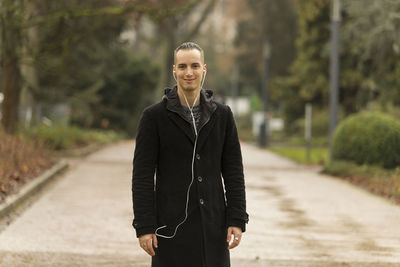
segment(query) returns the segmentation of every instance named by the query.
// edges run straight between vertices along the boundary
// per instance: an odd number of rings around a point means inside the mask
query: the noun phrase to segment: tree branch
[[[62,18],[66,19],[70,18],[81,17],[85,17],[105,15],[118,15],[122,16],[131,13],[135,12],[148,15],[152,20],[158,21],[164,18],[172,15],[178,13],[186,12],[192,8],[194,4],[194,1],[183,6],[168,8],[163,7],[153,8],[131,4],[123,7],[109,7],[81,9],[67,11],[63,11],[52,13],[54,14],[40,16],[32,19],[23,24],[21,28],[28,28],[34,26],[41,25],[41,24],[54,22]]]
[[[209,0],[208,4],[207,5],[203,11],[202,14],[199,19],[195,24],[195,25],[192,29],[185,37],[186,37],[185,40],[191,40],[198,32],[203,22],[204,21],[205,21],[207,17],[211,12],[215,5],[216,1],[217,0]]]

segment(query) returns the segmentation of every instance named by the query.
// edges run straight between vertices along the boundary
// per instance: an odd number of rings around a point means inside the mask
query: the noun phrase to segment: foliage
[[[343,27],[343,42],[345,46],[347,59],[348,57],[357,59],[353,65],[353,75],[357,78],[357,73],[362,76],[358,79],[358,86],[367,96],[369,101],[377,99],[384,106],[390,103],[400,106],[400,91],[398,90],[400,82],[400,38],[398,31],[400,24],[400,1],[384,0],[378,2],[373,0],[359,1],[343,0],[344,17],[346,20]]]
[[[117,39],[124,25],[124,18],[106,14],[102,14],[94,17],[88,16],[68,17],[59,19],[53,23],[46,23],[37,30],[38,38],[36,50],[32,51],[34,59],[35,69],[37,70],[38,82],[37,86],[30,86],[31,90],[37,102],[68,102],[72,106],[72,121],[88,128],[94,120],[91,107],[100,101],[97,93],[104,83],[102,76],[108,67],[105,60],[109,53],[110,47],[118,45]],[[46,12],[55,13],[69,10],[90,8],[94,9],[110,5],[114,1],[108,0],[97,1],[92,0],[81,3],[74,1],[63,2],[43,1],[39,16]]]
[[[106,60],[107,70],[103,76],[104,84],[99,88],[98,95],[100,99],[98,104],[93,105],[92,111],[95,116],[94,126],[101,127],[101,123],[105,120],[109,121],[109,127],[114,129],[123,130],[133,137],[137,125],[138,117],[145,106],[149,105],[157,84],[157,78],[159,74],[158,68],[152,64],[148,58],[134,56],[129,50],[122,50],[118,49],[113,51]]]
[[[127,45],[118,40],[128,18],[122,14],[117,16],[113,13],[101,12],[94,15],[89,14],[82,16],[65,16],[60,18],[52,23],[46,23],[37,30],[39,40],[36,49],[31,51],[34,57],[35,69],[37,70],[38,84],[29,86],[36,102],[47,103],[67,102],[71,108],[71,120],[73,124],[86,128],[91,127],[110,127],[114,129],[127,131],[132,135],[135,128],[138,115],[146,101],[145,97],[155,88],[158,75],[153,65],[143,58],[137,58],[128,49]],[[103,7],[108,7],[115,2],[111,0],[96,1],[92,0],[84,3],[73,1],[60,3],[52,1],[43,1],[41,11],[56,14],[71,10],[96,10],[101,11]]]
[[[328,97],[329,51],[327,45],[330,37],[329,26],[329,19],[330,1],[320,0],[297,1],[298,23],[298,27],[299,34],[296,41],[297,56],[290,68],[290,76],[285,78],[282,77],[276,80],[272,85],[275,90],[281,90],[280,97],[285,103],[285,121],[287,126],[291,126],[294,121],[302,116],[305,104],[310,103],[315,107],[321,108],[327,105],[328,101]]]
[[[398,89],[400,84],[400,39],[398,34],[400,10],[400,2],[391,0],[375,1],[371,0],[363,1],[344,0],[342,3],[340,37],[341,43],[340,64],[339,100],[344,116],[363,110],[374,102],[378,103],[386,113],[388,105],[400,105],[400,93]],[[331,7],[332,1],[315,0],[297,1],[299,35],[296,41],[297,56],[291,68],[289,77],[276,79],[270,87],[281,89],[281,93],[278,97],[285,102],[285,111],[286,125],[290,125],[301,116],[305,102],[311,102],[315,106],[323,107],[328,105],[329,80],[330,20]]]
[[[30,129],[26,134],[28,140],[34,139],[36,140],[40,140],[48,149],[55,150],[71,149],[87,145],[93,143],[101,143],[103,144],[123,138],[123,136],[112,131],[84,130],[75,126],[69,127],[62,125],[48,126],[44,125],[40,125]]]
[[[237,24],[237,33],[235,41],[237,52],[236,60],[240,66],[240,86],[241,94],[247,95],[255,93],[262,95],[261,90],[261,80],[264,61],[263,56],[263,45],[264,41],[268,40],[271,46],[270,67],[270,81],[279,76],[285,76],[288,72],[288,68],[295,56],[294,41],[296,34],[296,15],[294,11],[294,1],[288,0],[268,0],[264,1],[248,0],[247,6],[240,10],[241,15]],[[277,93],[273,87],[270,93],[272,101],[277,101],[275,94],[279,93],[280,87]]]
[[[118,47],[121,32],[131,19],[132,14],[139,17],[145,14],[155,21],[159,21],[178,13],[186,13],[197,5],[198,1],[179,0],[168,3],[164,1],[145,1],[141,0],[117,1],[113,0],[61,1],[40,0],[36,1],[24,1],[2,0],[0,12],[1,24],[1,61],[3,65],[3,86],[4,97],[2,122],[7,131],[12,132],[18,120],[17,112],[19,107],[18,103],[22,86],[26,87],[33,94],[35,102],[45,102],[49,103],[68,102],[72,105],[73,120],[83,126],[90,126],[94,121],[92,106],[99,103],[101,99],[96,94],[103,84],[102,75],[109,70],[105,62],[111,47]],[[30,70],[20,78],[19,72],[20,64]],[[79,114],[74,113],[79,109]]]
[[[333,154],[335,159],[344,160],[352,160],[359,164],[375,164],[380,165],[386,168],[393,168],[400,165],[400,122],[389,116],[381,113],[362,112],[348,117],[338,126],[334,136],[333,145]]]

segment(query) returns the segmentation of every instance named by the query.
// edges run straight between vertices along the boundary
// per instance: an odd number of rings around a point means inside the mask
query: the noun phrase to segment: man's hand
[[[151,256],[154,256],[155,254],[154,250],[152,245],[154,244],[154,247],[158,248],[158,244],[156,235],[154,234],[146,234],[139,237],[139,243],[142,248]]]
[[[241,228],[237,227],[229,226],[231,227],[228,227],[227,235],[227,239],[228,245],[229,243],[228,249],[231,249],[239,245],[242,236],[242,232]],[[233,235],[233,240],[231,243],[232,237]]]

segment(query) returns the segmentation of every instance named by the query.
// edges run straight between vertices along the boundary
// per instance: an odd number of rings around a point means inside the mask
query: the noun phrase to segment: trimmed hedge
[[[382,166],[385,168],[394,168],[400,165],[400,122],[397,120],[385,114],[376,112],[363,112],[349,116],[338,126],[334,136],[333,145],[333,155],[335,159],[350,160],[360,164],[374,164]]]

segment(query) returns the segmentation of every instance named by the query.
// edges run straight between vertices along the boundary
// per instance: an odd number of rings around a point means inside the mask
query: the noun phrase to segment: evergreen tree
[[[330,27],[330,1],[320,0],[302,0],[297,2],[298,22],[298,29],[299,33],[296,42],[296,46],[297,56],[290,69],[290,77],[277,79],[274,84],[274,88],[280,88],[281,92],[281,96],[285,104],[285,113],[286,125],[292,125],[295,120],[303,116],[305,103],[309,102],[318,107],[326,107],[328,103],[329,82],[329,53]]]

